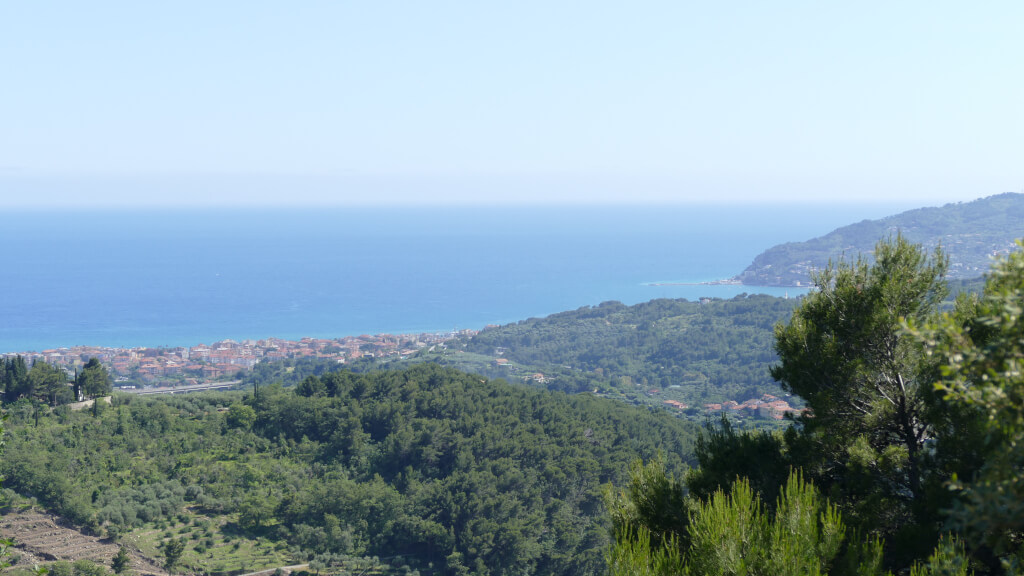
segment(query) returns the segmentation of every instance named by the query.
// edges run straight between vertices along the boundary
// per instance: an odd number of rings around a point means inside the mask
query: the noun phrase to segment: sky
[[[265,1],[55,2],[6,2],[0,5],[0,208],[408,204],[893,202],[932,205],[1024,189],[1024,3],[1014,0],[973,3],[936,1],[856,2],[519,1],[515,2]]]

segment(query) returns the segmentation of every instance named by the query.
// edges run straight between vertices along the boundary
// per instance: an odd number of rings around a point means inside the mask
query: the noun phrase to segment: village
[[[805,410],[792,407],[787,401],[770,394],[765,393],[758,399],[752,398],[741,403],[731,400],[720,403],[707,403],[702,406],[708,412],[725,412],[731,415],[753,417],[775,420],[783,420],[787,414],[800,415]],[[682,411],[690,408],[688,404],[675,400],[666,400],[662,402],[667,406]]]
[[[469,329],[442,333],[360,335],[328,339],[306,337],[296,341],[277,338],[235,341],[230,339],[187,347],[127,348],[80,346],[0,354],[0,358],[23,357],[28,364],[41,360],[71,372],[81,368],[90,358],[97,358],[111,373],[116,387],[126,388],[171,384],[194,385],[235,378],[262,361],[307,358],[333,360],[340,364],[365,357],[382,358],[404,358],[423,348],[440,345],[456,336],[471,336],[477,332]]]

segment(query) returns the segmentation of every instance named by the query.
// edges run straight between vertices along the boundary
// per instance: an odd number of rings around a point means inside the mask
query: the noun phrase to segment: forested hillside
[[[899,234],[929,250],[939,245],[950,258],[949,279],[981,277],[991,266],[993,256],[1006,254],[1016,249],[1014,241],[1024,235],[1024,194],[1005,193],[965,203],[948,204],[941,207],[920,208],[877,220],[867,220],[840,228],[824,236],[803,242],[790,242],[773,247],[760,254],[736,279],[747,285],[782,286],[810,285],[810,271],[823,269],[830,259],[836,260],[842,255],[854,259],[859,253],[869,257],[877,241]]]
[[[450,343],[448,349],[426,352],[411,361],[429,360],[495,376],[522,379],[547,388],[572,392],[595,390],[629,397],[652,396],[658,401],[674,399],[694,406],[731,399],[741,400],[779,391],[767,369],[777,359],[772,347],[772,326],[790,316],[795,301],[763,295],[742,295],[729,300],[707,299],[697,302],[661,299],[631,306],[612,302],[483,330],[474,337]]]
[[[497,382],[426,363],[403,371],[337,372],[307,378],[291,389],[262,385],[255,394],[223,393],[155,398],[115,396],[114,406],[78,412],[62,407],[52,410],[26,399],[10,406],[8,448],[0,467],[6,486],[98,533],[107,533],[157,553],[171,541],[185,543],[180,566],[195,571],[222,573],[260,566],[230,564],[228,550],[244,542],[269,565],[313,560],[312,566],[337,565],[357,557],[376,556],[393,566],[408,565],[424,574],[597,574],[603,572],[609,525],[601,501],[601,485],[624,480],[630,460],[663,454],[677,472],[691,460],[694,426],[675,418],[588,395],[566,395]]]

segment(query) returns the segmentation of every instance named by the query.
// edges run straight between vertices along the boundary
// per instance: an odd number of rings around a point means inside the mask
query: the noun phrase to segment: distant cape
[[[1024,236],[1024,194],[1004,193],[965,203],[953,203],[940,207],[919,208],[877,220],[867,220],[839,228],[826,235],[803,242],[793,242],[777,245],[763,252],[742,272],[730,280],[747,285],[774,286],[808,286],[813,271],[825,268],[830,260],[835,261],[841,258],[854,260],[861,255],[870,261],[876,242],[900,234],[912,242],[922,244],[928,251],[939,245],[950,259],[949,279],[965,279],[979,277],[986,273],[995,257],[1016,250],[1015,240]]]

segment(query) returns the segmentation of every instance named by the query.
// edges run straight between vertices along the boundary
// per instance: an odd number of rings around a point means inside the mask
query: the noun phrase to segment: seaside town
[[[63,368],[70,374],[80,369],[92,358],[99,360],[112,374],[114,387],[130,392],[145,390],[161,391],[218,388],[233,385],[259,362],[309,358],[332,360],[341,364],[365,358],[386,359],[403,359],[421,350],[445,345],[455,337],[472,337],[478,330],[464,329],[439,333],[362,335],[327,339],[306,337],[297,341],[275,338],[236,341],[230,339],[187,347],[126,348],[87,346],[64,347],[37,351],[0,353],[0,358],[22,357],[29,365],[38,360]],[[731,400],[703,405],[703,412],[724,412],[734,416],[781,420],[791,413],[798,416],[803,410],[791,406],[787,401],[770,394],[764,394],[759,398],[752,398],[742,402]],[[495,350],[494,366],[517,371],[517,367],[503,356],[504,348]],[[692,408],[687,403],[672,399],[663,401],[664,407],[682,412]],[[549,378],[540,373],[527,373],[520,377],[528,383],[545,384]],[[663,390],[651,389],[645,395],[654,398],[662,394]]]
[[[252,369],[260,361],[306,358],[332,359],[340,364],[364,357],[385,358],[408,356],[423,348],[440,345],[458,336],[473,336],[477,331],[466,329],[452,332],[392,335],[388,334],[351,336],[332,339],[306,338],[294,341],[277,338],[235,341],[229,339],[207,344],[201,343],[191,347],[125,348],[86,346],[0,354],[0,358],[22,356],[29,364],[39,359],[70,371],[81,368],[90,358],[96,358],[106,366],[114,378],[115,387],[130,388],[146,386],[195,385],[238,378],[239,373]]]

